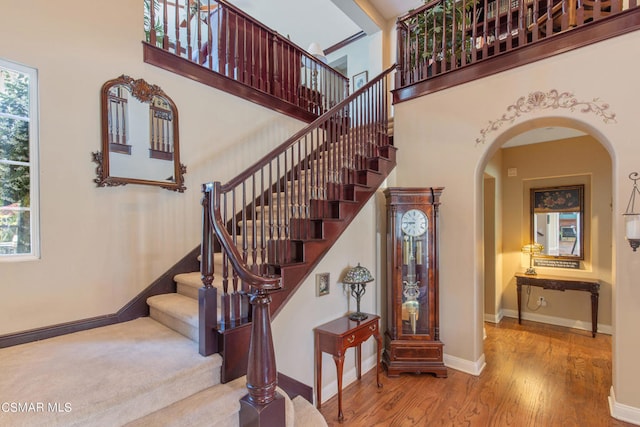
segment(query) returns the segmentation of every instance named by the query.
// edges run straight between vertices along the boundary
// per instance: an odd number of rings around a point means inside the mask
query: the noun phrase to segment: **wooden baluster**
[[[163,49],[168,51],[169,49],[168,27],[168,5],[166,0],[164,0],[163,3],[163,35],[164,33],[163,40],[163,46],[162,44]],[[153,27],[153,22],[152,24],[152,29]]]
[[[251,255],[251,264],[250,262],[251,269],[254,273],[259,274],[260,272],[258,268],[257,255],[258,251],[257,248],[258,242],[257,227],[255,215],[255,205],[257,197],[256,178],[255,172],[251,177],[252,182],[251,191],[251,195],[250,199],[252,202],[252,207],[248,213],[250,217],[251,225],[252,246]]]
[[[575,0],[562,0],[561,7],[562,11],[561,18],[561,31],[564,31],[568,29],[570,25],[571,15],[575,14],[575,9],[574,4]]]
[[[238,248],[239,240],[241,236],[238,235],[239,231],[237,212],[238,212],[237,205],[237,192],[235,188],[231,192],[231,206],[229,213],[231,216],[231,228],[234,247]],[[232,289],[229,293],[229,317],[232,321],[236,319],[237,314],[235,301],[236,301],[238,291],[241,285],[236,271],[232,268]],[[241,259],[245,262],[245,258],[241,255]]]
[[[177,3],[174,8],[174,16],[175,38],[175,55],[180,56],[181,56],[181,49],[180,36],[179,31],[180,33],[179,5]]]
[[[553,33],[553,0],[547,0],[547,8],[546,15],[547,13],[546,21],[545,26],[546,24],[545,37],[550,37]]]
[[[215,328],[217,325],[217,306],[216,297],[217,291],[212,285],[214,278],[214,271],[213,254],[214,250],[213,239],[213,231],[211,225],[212,216],[211,211],[214,207],[213,183],[203,184],[203,194],[202,205],[203,209],[202,224],[203,232],[201,250],[201,278],[203,283],[203,287],[199,289],[198,297],[199,311],[199,353],[204,356],[207,356],[218,352],[217,341],[215,338]]]
[[[191,14],[191,10],[189,6],[189,0],[185,0],[185,4],[184,6],[186,14],[186,51],[188,60],[193,60],[193,49],[191,37],[191,20],[194,18]]]
[[[287,182],[287,177],[290,176],[290,172],[288,164],[288,157],[286,151],[283,155],[283,163],[284,161],[283,170],[283,176],[282,174],[283,185],[282,185],[284,192],[283,197],[284,201],[283,212],[283,225],[284,239],[286,244],[288,244],[290,237],[290,210],[292,205],[290,197],[289,185],[288,187]]]
[[[265,224],[266,224],[264,211],[265,199],[265,192],[267,191],[267,187],[265,187],[264,174],[264,167],[260,169],[260,197],[259,208],[262,213],[260,217],[260,263],[263,268],[266,264],[266,229]],[[257,218],[257,211],[256,216]]]
[[[156,16],[155,15],[155,6],[156,0],[149,0],[149,41],[152,46],[157,46],[157,35],[155,29]]]

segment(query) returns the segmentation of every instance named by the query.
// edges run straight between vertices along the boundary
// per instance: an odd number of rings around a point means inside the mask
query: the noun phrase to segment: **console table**
[[[585,291],[591,293],[592,329],[592,336],[595,337],[597,330],[598,304],[600,282],[595,279],[583,279],[541,275],[528,275],[521,273],[515,274],[517,287],[518,320],[521,324],[521,289],[522,285],[536,286],[545,289],[557,290],[561,291],[570,290]]]
[[[315,335],[316,393],[316,408],[321,409],[322,369],[322,351],[332,355],[336,365],[338,389],[338,418],[341,422],[344,418],[342,410],[342,378],[345,353],[349,347],[356,347],[356,366],[357,378],[361,379],[361,344],[373,336],[377,342],[376,379],[378,387],[382,387],[379,378],[379,367],[381,352],[381,337],[379,331],[379,315],[369,314],[367,318],[361,321],[350,320],[347,315],[317,327],[314,329]]]

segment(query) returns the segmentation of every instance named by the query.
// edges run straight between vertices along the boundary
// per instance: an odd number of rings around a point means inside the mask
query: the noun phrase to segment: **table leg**
[[[599,294],[596,292],[592,292],[591,294],[592,324],[592,337],[595,337],[597,332],[598,307]]]
[[[321,386],[322,378],[322,353],[319,348],[319,342],[318,344],[319,338],[317,334],[315,336],[315,355],[316,377],[316,406],[319,410],[321,407],[321,392],[322,384]]]
[[[342,422],[344,418],[342,410],[342,382],[344,359],[344,354],[337,356],[333,356],[336,366],[337,378],[338,400],[338,420]]]
[[[382,387],[382,383],[380,381],[380,366],[379,366],[381,358],[382,341],[381,337],[379,333],[375,333],[374,337],[377,343],[377,349],[376,370],[376,379],[377,387],[380,388]]]
[[[360,380],[361,378],[361,344],[356,345],[356,367],[357,379]]]
[[[517,284],[517,296],[518,316],[518,323],[521,324],[521,290],[522,286],[521,284]]]

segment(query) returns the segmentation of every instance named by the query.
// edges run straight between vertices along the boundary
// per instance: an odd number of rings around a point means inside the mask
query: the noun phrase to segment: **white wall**
[[[395,106],[395,143],[398,147],[398,185],[445,186],[441,207],[440,310],[441,337],[447,354],[476,364],[483,359],[482,334],[482,182],[485,165],[501,144],[517,133],[546,124],[559,125],[568,123],[596,138],[611,153],[613,173],[613,285],[613,387],[615,391],[614,412],[629,408],[640,424],[640,396],[637,385],[640,380],[640,367],[637,363],[638,345],[636,327],[640,322],[640,288],[637,283],[640,261],[637,253],[633,253],[625,240],[621,219],[632,187],[627,174],[638,169],[637,136],[640,132],[636,102],[640,93],[640,86],[634,83],[637,79],[637,49],[640,33],[632,33],[505,72]],[[572,93],[579,104],[572,107],[565,103],[539,102],[528,96],[535,92],[547,93],[552,89]],[[615,121],[605,122],[597,107],[603,103],[610,104],[608,112],[616,113]],[[496,130],[488,130],[485,143],[475,143],[491,121],[498,121]],[[522,97],[520,109],[507,110]],[[513,116],[512,120],[499,121],[503,115]],[[459,259],[468,260],[461,266]]]
[[[329,63],[347,55],[347,66],[350,89],[353,93],[353,76],[367,70],[368,74],[368,81],[370,81],[383,71],[382,55],[383,33],[379,32],[362,38],[327,56]]]
[[[384,227],[384,197],[380,189],[375,197],[371,198],[336,243],[291,298],[283,309],[272,321],[277,370],[308,385],[315,385],[314,374],[314,339],[313,328],[356,310],[355,299],[350,296],[349,289],[341,281],[348,268],[355,266],[359,263],[370,271],[375,280],[367,285],[365,293],[361,300],[361,312],[380,314],[382,309],[381,305],[385,282],[385,271],[382,267],[385,257],[380,248],[381,240],[385,240]],[[336,372],[335,363],[330,355],[323,352],[322,393],[323,402],[337,393]],[[370,338],[362,347],[363,373],[374,367],[376,350],[374,338]],[[355,349],[347,349],[344,365],[343,387],[355,380]],[[317,298],[315,288],[315,276],[319,273],[330,273],[330,294]],[[385,325],[380,321],[380,328]]]
[[[0,0],[0,7],[0,57],[37,68],[40,86],[40,189],[42,258],[36,261],[16,263],[0,262],[0,334],[4,334],[112,313],[119,309],[199,243],[201,231],[201,183],[214,180],[226,181],[302,127],[300,122],[144,63],[142,58],[143,6],[141,1],[115,0],[97,10],[69,0],[33,4]],[[162,88],[177,104],[180,128],[181,161],[187,166],[186,192],[181,194],[154,187],[129,185],[124,187],[95,188],[96,164],[91,162],[91,153],[100,149],[100,89],[103,83],[122,74],[143,79]]]

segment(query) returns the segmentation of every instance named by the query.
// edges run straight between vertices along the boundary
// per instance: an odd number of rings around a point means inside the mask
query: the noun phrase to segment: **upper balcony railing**
[[[287,39],[223,0],[145,0],[145,30],[148,43],[176,55],[198,64],[231,79],[297,106],[317,116],[327,111],[346,97],[349,91],[348,79],[329,66],[308,53]]]
[[[434,0],[398,19],[397,25],[398,37],[398,72],[396,78],[396,89],[401,89],[446,73],[466,67],[526,46],[536,44],[568,30],[618,14],[624,10],[636,8],[637,0],[612,0]],[[476,72],[475,78],[483,77]]]

